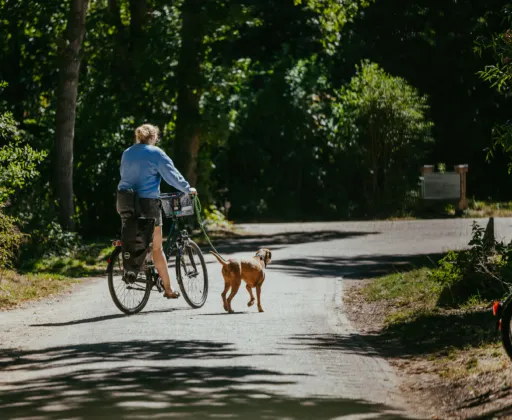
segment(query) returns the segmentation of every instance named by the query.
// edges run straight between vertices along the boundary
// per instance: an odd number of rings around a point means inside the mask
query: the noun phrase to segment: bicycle
[[[176,278],[185,301],[194,309],[202,307],[206,301],[208,292],[208,275],[205,261],[199,247],[193,240],[189,238],[186,229],[180,230],[180,217],[193,214],[193,210],[179,211],[172,209],[169,201],[184,196],[177,194],[162,194],[161,198],[164,217],[172,219],[171,227],[163,248],[169,266],[173,252],[176,254],[175,261]],[[144,269],[139,272],[135,278],[129,278],[124,275],[122,256],[122,245],[120,240],[115,240],[112,244],[116,247],[108,260],[107,274],[110,293],[116,307],[126,314],[134,314],[140,312],[147,304],[151,291],[155,289],[161,294],[164,290],[162,282],[153,263],[151,250],[149,251],[144,264]]]
[[[505,350],[510,359],[512,359],[512,294],[508,298],[503,301],[495,301],[492,308],[493,314],[496,318],[496,328],[499,332],[502,343]]]

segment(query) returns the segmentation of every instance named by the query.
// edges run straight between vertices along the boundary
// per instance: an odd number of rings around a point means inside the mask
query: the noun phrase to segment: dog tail
[[[228,262],[223,259],[220,255],[213,251],[210,251],[210,253],[214,255],[217,259],[223,266],[228,265]]]

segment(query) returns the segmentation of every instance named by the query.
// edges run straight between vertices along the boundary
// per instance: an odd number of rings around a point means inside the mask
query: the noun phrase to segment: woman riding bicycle
[[[162,220],[161,203],[159,199],[160,193],[160,183],[162,178],[170,185],[183,192],[195,195],[197,194],[196,188],[191,188],[189,184],[175,167],[171,159],[160,148],[155,146],[159,140],[159,128],[149,124],[144,124],[135,130],[136,143],[124,151],[120,165],[121,180],[118,186],[118,191],[133,190],[139,198],[141,217],[153,218],[155,222],[153,241],[153,258],[155,267],[163,283],[164,289],[164,298],[175,299],[180,296],[179,292],[175,291],[171,287],[166,258],[163,251],[162,242]],[[122,217],[123,210],[118,199],[117,210]]]

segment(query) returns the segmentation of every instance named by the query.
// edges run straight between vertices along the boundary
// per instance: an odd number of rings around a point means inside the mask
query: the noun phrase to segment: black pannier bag
[[[122,243],[122,254],[123,266],[125,274],[128,278],[136,278],[137,274],[142,270],[146,258],[148,254],[152,249],[153,234],[155,220],[152,218],[132,217],[125,220],[123,224],[121,239]]]
[[[117,210],[122,219],[122,231],[121,235],[122,249],[122,257],[124,272],[125,276],[129,279],[135,279],[137,275],[142,269],[146,258],[148,254],[152,249],[154,226],[155,222],[153,218],[148,218],[138,217],[140,213],[140,209],[136,193],[130,190],[125,191],[118,191],[117,198]]]

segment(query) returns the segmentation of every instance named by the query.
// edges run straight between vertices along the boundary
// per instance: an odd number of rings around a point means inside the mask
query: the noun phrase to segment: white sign
[[[460,174],[451,172],[453,173],[426,173],[423,175],[422,190],[422,197],[425,199],[460,199]]]

